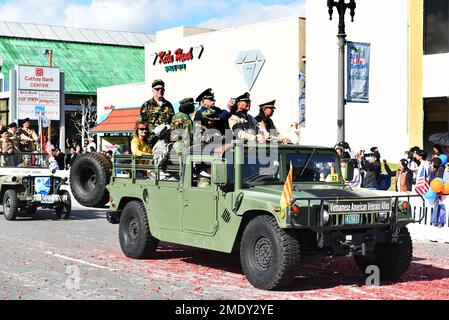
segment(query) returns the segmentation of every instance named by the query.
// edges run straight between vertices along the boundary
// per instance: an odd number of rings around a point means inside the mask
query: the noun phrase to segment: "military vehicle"
[[[10,222],[21,216],[34,216],[38,208],[50,209],[54,209],[58,219],[68,219],[71,213],[71,197],[69,192],[60,188],[67,183],[67,178],[55,176],[55,173],[46,168],[31,165],[26,167],[8,167],[6,166],[0,167],[0,198],[2,201],[4,218]],[[45,156],[34,154],[33,157],[36,163],[38,157]]]
[[[101,206],[110,201],[107,217],[110,222],[119,224],[119,239],[122,251],[128,257],[136,259],[156,259],[159,241],[228,253],[239,252],[243,271],[252,286],[267,290],[275,290],[292,285],[298,263],[325,256],[353,256],[363,275],[369,265],[379,266],[381,280],[397,280],[406,272],[412,259],[412,241],[406,225],[424,216],[423,210],[412,210],[411,200],[425,201],[421,196],[379,196],[367,190],[352,190],[344,181],[337,153],[331,148],[281,145],[276,148],[264,145],[247,145],[240,141],[236,141],[210,154],[197,150],[189,150],[182,159],[174,160],[163,169],[151,164],[151,157],[115,156],[112,164],[101,154],[90,154],[79,159],[73,165],[70,180],[73,194],[80,203],[89,206]],[[286,208],[281,208],[280,201],[291,167],[293,201]]]

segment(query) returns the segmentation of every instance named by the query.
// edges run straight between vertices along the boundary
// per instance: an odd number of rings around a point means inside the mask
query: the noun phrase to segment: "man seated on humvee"
[[[20,163],[18,167],[30,167],[32,165],[31,156],[27,155],[26,154],[23,158],[23,162],[21,164]]]

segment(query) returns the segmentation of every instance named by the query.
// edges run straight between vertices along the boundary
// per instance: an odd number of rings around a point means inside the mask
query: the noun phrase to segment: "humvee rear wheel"
[[[70,217],[71,211],[71,197],[69,192],[65,190],[63,190],[59,192],[59,195],[63,196],[66,195],[67,197],[67,202],[60,206],[55,208],[56,215],[58,219],[62,219],[66,220]]]
[[[121,215],[119,227],[119,238],[122,251],[127,257],[135,259],[150,259],[154,257],[159,243],[159,240],[153,237],[150,231],[146,211],[144,205],[138,201],[130,201],[125,207]]]
[[[410,234],[407,228],[403,228],[399,234],[399,238],[397,243],[381,243],[377,244],[374,251],[369,253],[365,256],[355,256],[354,258],[357,265],[362,273],[365,274],[369,266],[375,266],[379,267],[381,280],[386,281],[394,281],[399,279],[408,269],[412,260],[413,254],[413,246]]]
[[[106,188],[111,176],[111,171],[112,165],[110,160],[104,155],[97,153],[88,153],[76,159],[70,171],[70,186],[75,199],[81,204],[88,207],[102,207],[109,202],[109,194]]]
[[[257,288],[267,290],[277,290],[289,286],[294,278],[294,272],[299,260],[300,249],[297,237],[292,233],[286,230],[279,228],[275,218],[270,216],[259,216],[250,221],[246,227],[242,237],[240,252],[241,265],[244,273],[251,284]]]
[[[4,195],[3,200],[3,209],[4,215],[6,220],[11,221],[17,220],[16,219],[19,212],[19,203],[17,195],[17,192],[14,190],[7,190]]]

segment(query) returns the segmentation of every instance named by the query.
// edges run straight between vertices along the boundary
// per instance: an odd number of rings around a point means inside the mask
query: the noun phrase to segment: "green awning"
[[[48,65],[48,57],[43,54],[44,49],[53,49],[53,67],[59,67],[65,74],[65,94],[95,94],[99,87],[145,82],[145,53],[144,48],[64,42],[0,37],[0,56],[3,60],[2,72],[5,78],[9,80],[9,71],[17,64],[43,66]]]

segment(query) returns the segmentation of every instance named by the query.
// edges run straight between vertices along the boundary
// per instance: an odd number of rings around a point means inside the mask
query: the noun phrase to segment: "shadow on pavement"
[[[83,220],[91,220],[104,219],[106,222],[106,212],[102,210],[91,211],[87,210],[79,209],[72,210],[69,220],[60,220],[64,221],[70,222],[68,221]],[[18,216],[16,220],[17,222],[26,221],[38,221],[59,220],[57,219],[55,210],[49,209],[38,209],[34,215],[29,215],[22,213]]]
[[[311,263],[306,264],[299,266],[296,272],[295,280],[291,287],[282,291],[288,292],[299,291],[304,291],[335,288],[341,286],[352,286],[361,287],[366,285],[365,280],[367,275],[363,275],[360,271],[352,258],[344,257],[337,257],[335,258],[323,258]],[[243,273],[240,263],[239,253],[226,254],[186,247],[181,247],[162,244],[158,250],[157,260],[174,259],[179,259],[183,262],[204,267],[216,269],[223,271],[241,275]],[[443,269],[427,264],[419,263],[419,261],[429,261],[426,259],[417,257],[413,259],[409,269],[405,275],[398,281],[394,282],[385,282],[380,285],[389,285],[401,283],[408,283],[413,285],[413,283],[425,281],[429,282],[438,280],[449,279],[449,269]]]

